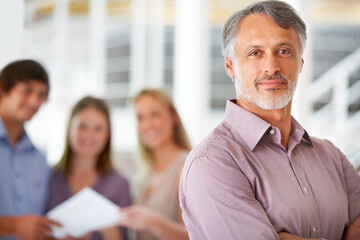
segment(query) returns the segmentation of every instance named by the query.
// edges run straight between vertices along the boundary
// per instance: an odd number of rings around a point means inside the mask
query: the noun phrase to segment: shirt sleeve
[[[249,239],[279,239],[276,230],[272,225],[265,211],[255,197],[249,181],[239,168],[235,161],[228,159],[224,160],[222,156],[204,156],[194,159],[186,164],[182,175],[180,186],[180,199],[184,220],[191,239],[215,239]]]
[[[360,176],[357,172],[354,167],[342,153],[341,152],[341,157],[344,175],[346,183],[347,190],[349,202],[349,212],[350,224],[353,222],[356,217],[360,216]]]

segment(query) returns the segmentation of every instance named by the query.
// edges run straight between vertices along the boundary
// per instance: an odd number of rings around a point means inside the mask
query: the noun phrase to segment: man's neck
[[[281,143],[283,147],[287,150],[288,144],[288,140],[290,135],[291,129],[291,102],[292,104],[291,100],[288,105],[281,109],[267,110],[258,107],[254,105],[250,105],[242,102],[238,100],[237,104],[243,108],[256,115],[273,126],[278,128],[280,130],[281,136]]]
[[[10,119],[5,116],[1,116],[2,119],[6,130],[11,144],[12,146],[16,146],[16,145],[20,139],[24,131],[24,124],[13,120],[14,119]]]

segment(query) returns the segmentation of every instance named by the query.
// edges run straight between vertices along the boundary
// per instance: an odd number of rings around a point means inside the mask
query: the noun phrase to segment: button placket
[[[310,234],[312,238],[317,238],[322,235],[321,234],[321,229],[319,217],[316,204],[312,192],[311,186],[308,181],[301,166],[299,161],[297,161],[297,158],[292,158],[291,165],[296,178],[297,178],[299,185],[300,188],[308,204],[310,214],[311,214],[310,220],[309,227]]]

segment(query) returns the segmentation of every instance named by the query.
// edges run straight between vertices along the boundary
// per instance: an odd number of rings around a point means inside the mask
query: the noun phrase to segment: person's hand
[[[68,235],[64,238],[58,238],[50,237],[46,239],[49,240],[87,240],[91,239],[92,235],[92,233],[87,233],[87,234],[81,237],[75,238],[77,237],[73,237],[69,235]]]
[[[131,228],[137,230],[148,230],[152,221],[150,221],[158,215],[158,213],[157,212],[147,207],[142,206],[138,205],[133,205],[135,206],[125,207],[120,209],[120,214],[124,214],[126,217],[123,218],[118,221],[118,225],[125,227]]]
[[[60,224],[56,222],[41,216],[35,215],[24,215],[17,217],[13,218],[14,234],[16,237],[22,240],[40,240],[48,238],[51,234],[51,227],[52,225],[57,226],[61,226]]]
[[[359,240],[360,238],[360,216],[358,216],[351,224],[346,230],[344,233],[342,240]]]
[[[286,232],[281,232],[279,233],[278,234],[278,235],[280,239],[281,240],[310,240],[310,238],[303,238]]]
[[[64,240],[87,240],[91,239],[92,235],[92,233],[87,233],[87,234],[81,237],[77,238],[73,237],[68,235]]]

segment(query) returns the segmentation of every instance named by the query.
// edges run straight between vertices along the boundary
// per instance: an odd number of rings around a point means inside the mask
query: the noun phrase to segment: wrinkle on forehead
[[[300,53],[300,42],[299,37],[295,29],[291,28],[285,29],[280,26],[271,18],[264,14],[252,14],[243,19],[239,24],[236,36],[237,40],[235,46],[235,51],[244,51],[252,46],[263,47],[270,44],[274,46],[288,45],[295,49]]]

